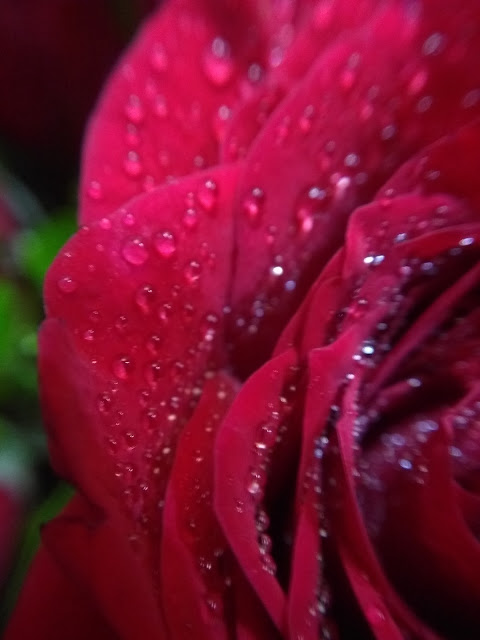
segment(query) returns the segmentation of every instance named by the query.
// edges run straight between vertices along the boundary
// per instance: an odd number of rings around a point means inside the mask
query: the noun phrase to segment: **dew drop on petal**
[[[217,193],[217,187],[216,183],[212,180],[208,179],[201,185],[199,189],[197,194],[198,200],[201,206],[205,211],[209,213],[213,211],[216,205],[218,196]]]
[[[130,121],[135,124],[140,124],[144,120],[145,114],[143,106],[140,99],[137,95],[133,94],[129,96],[127,103],[125,107],[125,114]]]
[[[144,372],[144,376],[147,383],[153,390],[157,387],[158,383],[163,375],[163,368],[160,362],[156,361],[147,365]]]
[[[205,75],[214,86],[222,87],[228,83],[232,77],[234,72],[234,63],[232,59],[229,45],[222,37],[216,37],[212,42],[210,46],[205,53],[203,61],[203,67]]]
[[[192,285],[196,283],[199,279],[201,274],[202,269],[200,263],[192,259],[187,265],[184,270],[184,276],[187,284]]]
[[[139,155],[134,151],[129,151],[125,159],[124,163],[124,167],[125,171],[129,177],[135,178],[140,176],[143,170],[142,165],[140,161]]]
[[[111,411],[112,405],[112,396],[108,393],[103,393],[98,397],[97,402],[97,408],[99,412],[103,414],[107,414]]]
[[[254,187],[251,191],[245,198],[243,202],[243,210],[247,218],[251,225],[255,225],[259,223],[262,211],[264,200],[264,193],[262,189],[258,187]]]
[[[93,200],[98,201],[103,198],[103,190],[100,182],[93,180],[88,186],[87,191],[87,195]]]
[[[60,291],[67,294],[72,293],[77,289],[77,284],[75,280],[68,276],[64,276],[58,280],[57,285]]]
[[[168,57],[165,49],[161,43],[156,43],[153,47],[151,52],[150,63],[152,67],[155,71],[161,72],[165,71],[168,67]]]
[[[197,211],[193,208],[189,208],[185,210],[182,220],[182,223],[185,228],[189,230],[193,230],[198,224],[198,215]]]
[[[143,242],[140,238],[136,238],[128,240],[124,243],[122,250],[122,255],[126,262],[132,265],[139,266],[144,264],[148,258],[148,252]]]
[[[115,376],[120,380],[126,380],[129,376],[133,368],[131,360],[128,356],[120,356],[114,360],[112,364],[112,371]]]
[[[155,293],[153,289],[150,285],[145,285],[138,289],[135,295],[135,301],[137,306],[144,314],[148,314],[150,312],[153,302],[155,298]]]
[[[176,252],[177,248],[176,244],[176,240],[173,234],[170,231],[166,230],[156,234],[154,238],[154,245],[155,249],[159,256],[165,259],[171,258]]]

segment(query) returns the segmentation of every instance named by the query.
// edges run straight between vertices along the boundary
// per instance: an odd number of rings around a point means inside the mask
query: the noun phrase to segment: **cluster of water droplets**
[[[271,406],[267,417],[256,428],[256,435],[251,455],[251,460],[246,481],[246,488],[247,498],[254,507],[259,553],[262,567],[268,574],[275,575],[277,568],[272,553],[272,540],[268,532],[270,523],[268,515],[263,505],[266,492],[271,464],[274,457],[276,448],[282,446],[282,442],[289,427],[289,420],[296,397],[296,370],[292,370],[291,375],[291,380],[286,384],[277,406]],[[245,508],[242,502],[236,506],[241,512]]]

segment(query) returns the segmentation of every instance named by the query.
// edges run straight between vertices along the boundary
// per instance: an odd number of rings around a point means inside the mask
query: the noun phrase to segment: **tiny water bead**
[[[132,150],[128,152],[124,162],[124,169],[127,175],[132,178],[137,178],[142,174],[143,170],[139,155],[136,151]]]
[[[130,121],[135,124],[139,124],[143,122],[145,116],[145,112],[142,103],[140,99],[137,95],[132,95],[129,96],[127,103],[125,107],[125,114]]]
[[[167,52],[164,46],[160,43],[155,43],[153,46],[150,57],[150,63],[153,69],[158,72],[163,72],[167,70],[169,65],[169,61]]]
[[[63,293],[69,294],[74,292],[77,288],[77,282],[69,276],[64,276],[57,281],[57,285],[59,290]]]
[[[265,196],[263,190],[258,187],[254,187],[251,191],[249,195],[247,195],[243,202],[243,210],[250,224],[253,226],[259,223],[263,208]]]
[[[132,265],[136,266],[140,266],[144,264],[147,260],[149,256],[148,252],[142,239],[140,238],[134,238],[125,242],[122,249],[122,255],[126,262]]]
[[[138,308],[145,314],[150,313],[154,301],[156,296],[155,292],[151,285],[146,284],[138,289],[135,295],[135,302]]]
[[[87,194],[92,200],[99,201],[103,198],[103,189],[100,183],[96,180],[92,180],[89,184],[87,188]]]
[[[203,60],[203,69],[206,76],[211,83],[219,88],[224,86],[232,79],[235,69],[234,62],[231,56],[230,46],[227,41],[220,37],[215,37],[210,46],[205,52]]]
[[[206,212],[210,213],[214,210],[217,203],[218,195],[218,189],[216,183],[212,180],[208,178],[201,186],[198,191],[197,196],[200,205]]]
[[[202,272],[202,268],[199,262],[192,260],[186,266],[184,270],[184,277],[187,284],[192,285],[196,284],[200,277]]]

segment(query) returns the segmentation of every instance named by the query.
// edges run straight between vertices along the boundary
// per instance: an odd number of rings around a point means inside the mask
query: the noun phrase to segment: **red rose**
[[[57,258],[46,281],[47,320],[42,328],[40,370],[52,463],[79,491],[63,514],[45,527],[42,542],[6,638],[268,639],[361,638],[474,638],[480,630],[478,383],[480,192],[480,9],[478,2],[362,1],[335,0],[284,2],[173,0],[147,24],[110,81],[91,124],[84,155],[80,230]]]

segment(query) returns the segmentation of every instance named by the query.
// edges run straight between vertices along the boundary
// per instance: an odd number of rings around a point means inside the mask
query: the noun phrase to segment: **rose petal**
[[[353,476],[352,478],[354,454],[352,403],[359,388],[355,385],[345,393],[341,411],[342,416],[332,437],[331,445],[335,446],[338,442],[340,453],[332,467],[338,490],[334,498],[330,496],[330,504],[337,507],[331,510],[331,538],[338,550],[344,569],[348,575],[363,612],[372,631],[379,640],[386,640],[389,636],[390,630],[397,628],[404,633],[407,629],[416,636],[431,640],[437,640],[437,635],[415,617],[392,587],[381,566],[369,539],[357,504]]]
[[[147,556],[154,580],[158,579],[163,497],[178,435],[196,406],[206,375],[222,365],[221,316],[226,297],[231,251],[231,202],[238,170],[233,165],[162,188],[131,202],[127,208],[79,232],[68,244],[49,271],[46,284],[47,320],[41,340],[40,362],[44,404],[54,465],[90,498],[104,507],[107,498],[124,511],[130,527],[125,533]],[[209,178],[215,182],[218,208],[197,214],[195,229],[181,221],[190,200]]]
[[[478,4],[467,1],[460,12],[450,11],[448,3],[424,6],[424,12],[417,15],[404,5],[395,4],[364,29],[335,45],[317,60],[310,72],[270,119],[250,150],[238,202],[238,245],[232,306],[237,312],[232,317],[232,337],[239,365],[248,373],[267,354],[281,327],[322,267],[342,241],[346,221],[353,208],[370,198],[381,183],[403,161],[425,144],[473,119],[480,110],[480,100],[466,108],[462,101],[473,86],[480,83],[477,60],[480,38],[466,34],[465,25],[479,25]],[[311,128],[306,135],[297,124],[309,104],[316,109]]]
[[[7,633],[10,638],[66,637],[83,638],[87,635],[96,638],[134,637],[138,634],[145,638],[156,640],[163,638],[162,625],[147,572],[134,556],[124,532],[121,519],[114,514],[104,520],[100,510],[90,505],[82,498],[76,496],[57,519],[46,525],[43,531],[43,545],[29,572],[27,580]]]
[[[118,636],[108,625],[97,609],[88,592],[83,592],[45,548],[41,546],[31,566],[15,609],[4,635],[5,640],[26,640],[44,638],[63,640],[68,637],[74,640],[83,640],[87,637],[93,640],[116,640]]]
[[[112,212],[132,197],[165,181],[216,163],[219,143],[233,104],[251,90],[247,75],[252,63],[263,64],[265,40],[256,4],[251,2],[207,0],[174,0],[166,3],[143,28],[121,62],[106,88],[89,127],[84,153],[81,195],[81,220],[88,223]]]
[[[362,0],[353,4],[347,0],[315,0],[296,3],[295,11],[291,10],[290,21],[286,30],[284,25],[275,25],[276,39],[272,41],[270,56],[270,72],[266,75],[265,83],[261,85],[252,98],[235,110],[222,145],[221,153],[223,161],[231,161],[244,156],[270,115],[301,78],[306,75],[315,60],[337,40],[344,38],[349,31],[364,24],[387,3],[369,0]],[[298,126],[307,134],[315,115],[315,110],[312,104],[306,108]]]
[[[285,623],[285,596],[274,574],[274,566],[268,549],[262,549],[259,539],[264,531],[258,521],[264,495],[266,478],[269,472],[267,458],[272,454],[268,452],[274,445],[283,410],[280,398],[281,392],[295,364],[293,351],[286,351],[259,370],[243,387],[222,424],[215,445],[215,510],[228,541],[244,573],[262,601],[277,629],[283,631]],[[273,417],[278,412],[279,416]]]
[[[222,374],[207,382],[199,404],[193,416],[184,429],[178,443],[178,449],[172,469],[165,499],[162,548],[162,587],[165,611],[170,634],[177,639],[191,639],[193,632],[196,638],[208,640],[214,638],[220,640],[230,638],[234,620],[234,615],[231,589],[232,579],[230,574],[233,561],[222,532],[214,515],[212,507],[213,475],[213,444],[218,427],[235,394],[236,383],[226,375]]]

